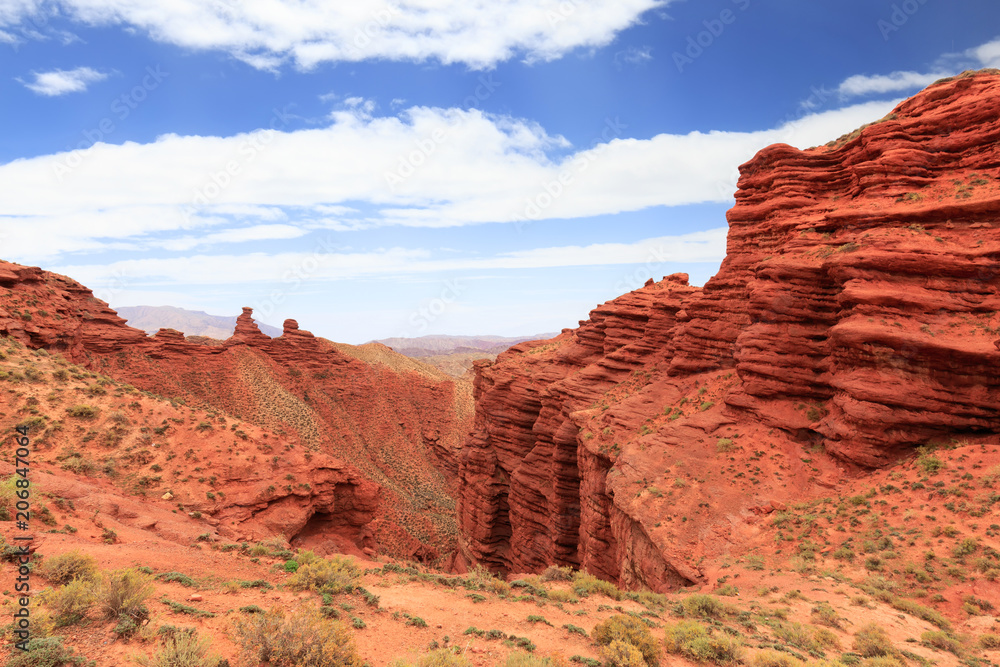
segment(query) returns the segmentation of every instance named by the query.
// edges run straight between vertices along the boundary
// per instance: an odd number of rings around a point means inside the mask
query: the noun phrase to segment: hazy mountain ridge
[[[203,336],[223,340],[232,335],[236,325],[237,316],[223,316],[211,315],[203,311],[196,311],[170,306],[136,306],[115,308],[119,315],[126,319],[129,326],[141,329],[151,334],[162,328],[170,328],[182,332],[188,336]],[[273,338],[282,335],[281,329],[264,324],[257,323],[261,332]]]

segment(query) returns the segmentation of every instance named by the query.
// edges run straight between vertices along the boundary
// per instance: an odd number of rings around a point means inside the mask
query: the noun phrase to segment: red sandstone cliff
[[[214,509],[222,520],[255,526],[252,532],[280,529],[289,539],[301,533],[344,524],[360,546],[378,548],[403,557],[434,558],[454,549],[456,536],[452,490],[457,466],[453,453],[468,432],[471,399],[465,386],[444,374],[383,349],[374,354],[361,347],[334,344],[299,328],[295,320],[286,320],[282,336],[273,339],[261,333],[245,307],[232,337],[223,342],[186,339],[180,332],[164,328],[151,337],[130,326],[86,288],[65,276],[0,261],[0,335],[10,336],[30,346],[64,354],[74,362],[134,386],[194,406],[211,407],[281,435],[328,462],[313,467],[296,457],[294,471],[281,473],[310,479],[313,492],[282,492],[283,483],[263,497],[255,486],[246,498]]]
[[[825,146],[803,151],[784,145],[768,146],[742,167],[735,207],[729,211],[728,253],[718,273],[701,289],[688,287],[685,276],[672,276],[599,306],[581,326],[551,340],[521,344],[476,369],[476,422],[461,455],[459,509],[465,559],[505,571],[538,571],[551,563],[579,566],[621,583],[663,589],[701,580],[700,557],[723,553],[742,536],[755,531],[756,516],[784,503],[824,492],[846,476],[889,463],[929,440],[954,437],[996,443],[1000,427],[1000,230],[1000,72],[988,71],[941,81],[901,104],[886,118]]]

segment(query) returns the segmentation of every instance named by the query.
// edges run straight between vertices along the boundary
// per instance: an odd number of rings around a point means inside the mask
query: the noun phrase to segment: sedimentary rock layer
[[[781,143],[764,149],[741,167],[735,206],[730,210],[727,255],[718,273],[699,290],[677,275],[600,305],[582,325],[549,341],[525,343],[476,368],[476,422],[462,454],[460,513],[465,558],[505,571],[538,571],[550,563],[577,565],[624,584],[665,588],[700,579],[696,558],[707,550],[725,550],[734,534],[751,528],[757,508],[823,491],[844,475],[886,464],[937,438],[996,438],[1000,420],[1000,71],[983,71],[938,82],[876,122],[828,144],[803,151]]]

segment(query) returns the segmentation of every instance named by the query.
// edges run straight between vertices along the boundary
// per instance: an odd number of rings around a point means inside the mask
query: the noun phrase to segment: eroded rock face
[[[504,571],[537,571],[552,563],[580,566],[626,585],[664,589],[700,579],[697,558],[708,550],[722,551],[754,518],[754,509],[823,492],[845,475],[886,464],[937,437],[995,437],[1000,427],[1000,314],[1000,72],[988,71],[939,82],[896,108],[888,117],[826,146],[802,151],[786,145],[768,146],[742,167],[735,207],[729,211],[728,251],[719,272],[700,290],[678,277],[647,285],[595,309],[589,320],[549,341],[523,343],[476,369],[476,423],[462,453],[460,514],[464,558]],[[804,446],[811,447],[807,466],[790,459]],[[765,460],[778,477],[757,476]]]
[[[313,490],[260,480],[255,486],[275,487],[268,498],[238,499],[213,509],[256,535],[271,530],[318,545],[325,534],[343,548],[373,548],[402,557],[434,559],[456,548],[452,474],[458,467],[452,455],[468,432],[470,410],[455,407],[468,399],[451,378],[391,365],[396,353],[386,350],[382,363],[366,363],[360,355],[351,356],[350,346],[338,346],[299,328],[295,320],[286,320],[282,336],[272,339],[259,331],[250,308],[243,308],[232,337],[223,342],[193,340],[172,329],[162,329],[152,336],[131,327],[91,291],[71,279],[38,269],[0,261],[0,335],[8,335],[31,347],[60,352],[76,363],[170,399],[181,399],[191,406],[212,407],[287,437],[301,448],[332,457],[328,463],[300,476]],[[329,479],[315,476],[330,470]]]

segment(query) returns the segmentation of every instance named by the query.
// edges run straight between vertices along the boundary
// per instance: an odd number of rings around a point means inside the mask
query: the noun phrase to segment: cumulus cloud
[[[40,95],[53,97],[72,93],[85,91],[90,84],[104,80],[108,75],[88,67],[80,67],[70,70],[56,70],[39,73],[33,73],[34,81],[29,82],[21,81],[27,88]]]
[[[921,73],[910,71],[899,71],[886,75],[854,75],[844,80],[838,87],[837,92],[846,97],[854,97],[864,95],[894,93],[922,88],[950,74],[941,72]]]
[[[971,49],[968,54],[973,57],[984,67],[1000,68],[1000,39],[998,39]]]
[[[260,69],[273,69],[290,60],[305,70],[324,62],[382,59],[423,61],[433,59],[446,64],[462,63],[475,68],[486,68],[516,56],[538,61],[557,58],[574,49],[603,46],[653,8],[664,7],[673,0],[514,0],[499,3],[488,0],[437,0],[422,2],[387,0],[355,0],[351,2],[330,2],[326,0],[257,0],[250,2],[187,0],[53,0],[48,4],[75,20],[94,25],[120,25],[145,32],[154,39],[188,48],[222,50]],[[12,5],[0,11],[0,26],[37,10],[42,4],[35,0],[10,0]]]
[[[839,94],[843,99],[868,95],[893,93],[912,92],[925,87],[939,79],[955,75],[964,70],[988,67],[1000,67],[1000,38],[958,53],[948,53],[940,55],[935,66],[928,72],[906,71],[896,71],[889,74],[861,74],[851,76],[841,82],[834,92]]]
[[[81,150],[0,164],[0,181],[5,184],[4,216],[0,225],[16,230],[5,243],[6,254],[47,262],[63,253],[93,250],[105,244],[142,244],[150,234],[172,233],[202,236],[239,220],[241,225],[292,225],[300,228],[349,230],[379,226],[450,227],[473,224],[580,218],[639,210],[649,207],[730,201],[736,188],[737,166],[770,143],[783,142],[804,148],[820,144],[887,114],[895,102],[880,101],[814,114],[776,128],[754,132],[664,133],[645,140],[620,138],[627,131],[615,118],[595,130],[593,143],[579,147],[529,121],[468,110],[414,107],[397,116],[370,116],[364,109],[337,111],[328,127],[284,132],[265,130],[228,137],[166,135],[151,143],[100,144]]]

